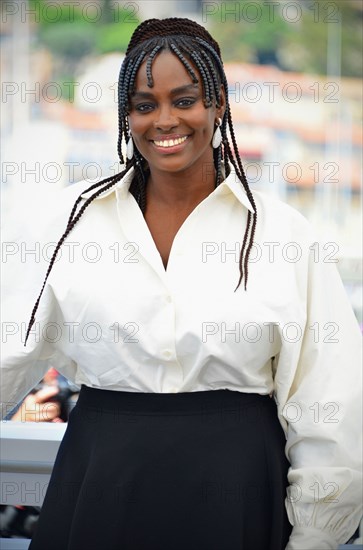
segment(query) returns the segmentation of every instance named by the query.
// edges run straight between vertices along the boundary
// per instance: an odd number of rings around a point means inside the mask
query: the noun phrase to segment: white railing
[[[31,540],[27,539],[15,539],[10,538],[8,539],[4,538],[0,538],[0,546],[1,550],[28,550],[29,545]]]
[[[0,470],[1,474],[0,499],[0,504],[41,506],[49,481],[55,458],[66,427],[66,423],[48,423],[12,422],[1,422]]]

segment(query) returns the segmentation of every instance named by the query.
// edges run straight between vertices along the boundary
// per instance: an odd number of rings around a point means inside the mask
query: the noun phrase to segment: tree
[[[124,52],[126,48],[132,33],[139,23],[132,9],[121,7],[117,10],[117,5],[112,0],[102,0],[99,5],[95,3],[85,3],[77,2],[73,5],[64,3],[58,5],[54,2],[49,3],[45,0],[29,0],[30,8],[36,12],[35,19],[38,23],[35,45],[45,47],[53,54],[54,62],[54,80],[70,82],[74,80],[78,67],[85,56],[94,55],[116,51]],[[65,92],[70,89],[68,84]]]
[[[325,74],[327,63],[328,28],[333,33],[341,33],[341,54],[342,58],[341,71],[342,76],[362,76],[361,52],[362,48],[362,3],[345,0],[325,1],[303,0],[299,3],[283,2],[270,2],[266,0],[256,0],[252,2],[241,0],[232,2],[221,2],[208,19],[210,29],[221,45],[225,59],[229,61],[266,62],[279,65],[282,69]]]

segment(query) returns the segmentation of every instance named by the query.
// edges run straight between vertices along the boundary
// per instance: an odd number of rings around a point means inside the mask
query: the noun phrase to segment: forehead
[[[163,50],[154,58],[151,66],[151,70],[153,81],[153,86],[151,89],[148,85],[147,70],[147,58],[141,65],[136,75],[135,82],[135,91],[145,91],[152,92],[155,88],[168,86],[166,87],[174,88],[185,85],[188,85],[193,82],[191,76],[183,64],[176,55],[168,50]],[[200,81],[201,81],[199,73],[193,62],[188,59],[187,60],[197,77],[199,82],[195,87],[200,87]]]

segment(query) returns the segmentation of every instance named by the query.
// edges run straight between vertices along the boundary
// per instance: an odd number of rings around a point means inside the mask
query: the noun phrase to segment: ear
[[[221,85],[220,90],[219,99],[219,103],[220,105],[216,110],[218,117],[219,118],[223,119],[226,109],[226,95],[225,90],[223,85]]]

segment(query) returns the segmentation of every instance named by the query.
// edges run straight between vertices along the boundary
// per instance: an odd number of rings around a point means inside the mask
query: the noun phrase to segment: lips
[[[155,145],[159,147],[166,148],[174,147],[180,145],[186,141],[189,136],[178,136],[180,137],[166,138],[166,137],[155,140],[152,140]]]

